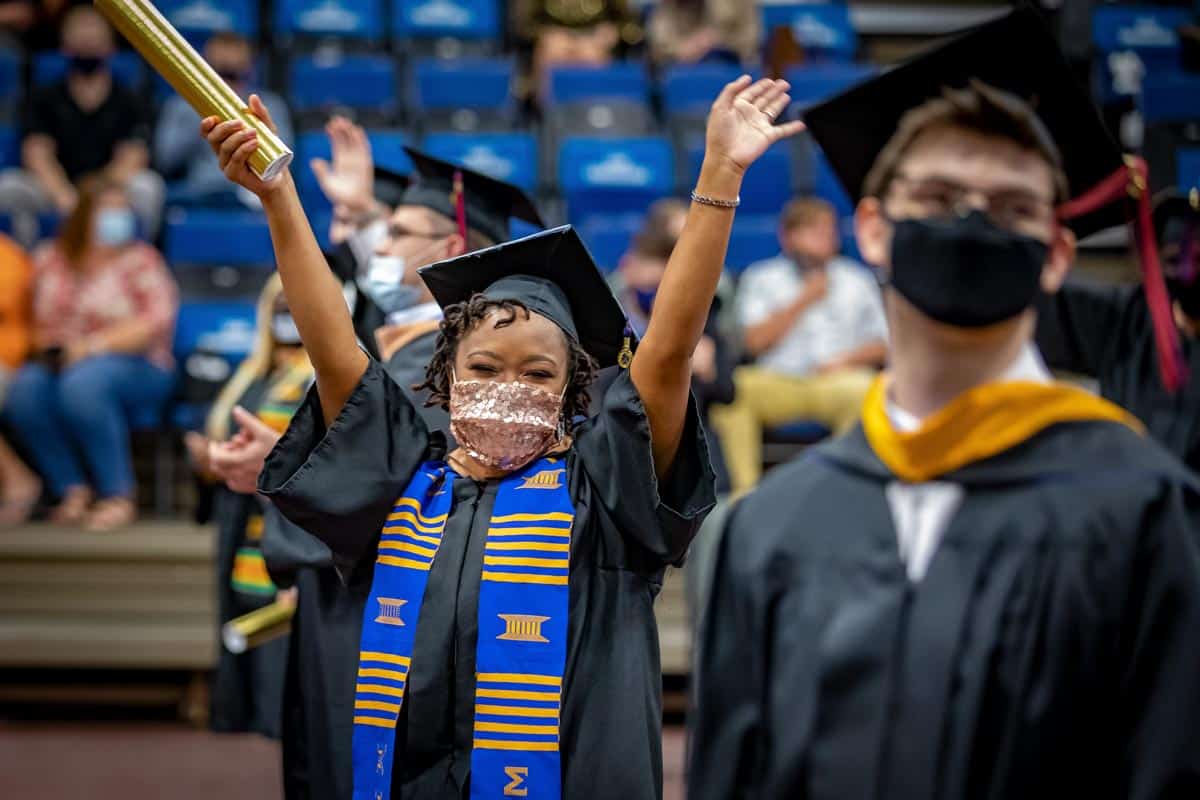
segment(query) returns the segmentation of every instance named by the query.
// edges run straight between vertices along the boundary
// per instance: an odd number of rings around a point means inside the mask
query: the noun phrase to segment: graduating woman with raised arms
[[[706,154],[686,227],[670,260],[646,334],[635,350],[622,313],[574,231],[565,227],[429,267],[421,273],[446,315],[426,380],[433,400],[448,408],[458,449],[446,454],[442,437],[429,432],[404,392],[357,346],[347,307],[313,236],[289,176],[265,184],[245,166],[255,135],[238,122],[201,124],[228,177],[262,198],[290,306],[315,370],[316,386],[268,461],[259,487],[292,521],[327,543],[350,588],[369,591],[360,643],[354,707],[337,710],[353,758],[354,798],[658,798],[662,793],[661,674],[652,604],[666,566],[681,560],[713,497],[713,475],[689,388],[690,364],[720,275],[743,173],[771,144],[800,130],[799,123],[773,124],[789,102],[786,83],[745,78],[728,85],[714,103],[708,124]],[[624,368],[595,416],[582,421],[595,369],[616,364]],[[252,110],[265,120],[266,110],[253,98]]]

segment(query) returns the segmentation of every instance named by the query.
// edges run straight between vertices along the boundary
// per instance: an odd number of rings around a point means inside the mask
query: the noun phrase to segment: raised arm
[[[733,208],[694,202],[661,282],[649,326],[631,365],[631,376],[646,409],[650,425],[655,469],[660,478],[672,467],[684,426],[691,375],[691,357],[700,339],[723,267],[733,218]],[[774,119],[788,107],[787,82],[765,79],[751,85],[748,75],[726,86],[712,106],[707,128],[705,156],[696,190],[697,195],[719,201],[737,200],[745,171],[771,144],[804,129],[798,121],[775,126]]]
[[[290,309],[315,372],[317,388],[326,426],[335,419],[367,368],[367,356],[359,349],[351,318],[339,284],[322,253],[301,205],[292,176],[287,172],[269,181],[260,180],[249,168],[247,160],[257,147],[256,133],[239,121],[220,122],[219,118],[211,117],[201,121],[201,131],[218,157],[222,170],[231,181],[244,187],[259,197],[266,213],[278,268]],[[251,95],[250,111],[274,129],[269,113],[257,95]]]

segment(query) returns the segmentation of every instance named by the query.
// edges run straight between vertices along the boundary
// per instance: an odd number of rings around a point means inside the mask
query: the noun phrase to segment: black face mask
[[[981,327],[1013,318],[1032,305],[1040,289],[1040,279],[1049,246],[1035,239],[999,228],[982,212],[975,210],[966,216],[949,219],[910,219],[895,221],[892,241],[890,285],[923,313],[937,321],[960,327]]]
[[[100,71],[108,65],[108,58],[98,56],[76,55],[70,55],[68,58],[68,68],[71,73],[83,75],[93,75]]]
[[[219,77],[227,83],[231,85],[242,85],[248,78],[248,73],[241,70],[220,67],[215,69]]]

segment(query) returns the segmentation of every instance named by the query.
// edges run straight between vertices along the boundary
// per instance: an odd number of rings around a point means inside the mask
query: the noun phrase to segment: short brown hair
[[[882,197],[895,177],[900,161],[921,133],[939,126],[956,127],[1012,141],[1024,149],[1035,152],[1051,167],[1057,202],[1065,201],[1069,196],[1068,182],[1063,169],[1061,153],[1046,127],[1037,116],[1031,104],[1012,94],[995,88],[973,79],[965,89],[944,89],[941,96],[930,100],[906,112],[899,122],[896,132],[880,152],[865,179],[862,189],[863,196]]]
[[[780,219],[781,228],[785,231],[791,231],[812,225],[822,219],[836,218],[836,210],[828,201],[815,197],[803,197],[792,200],[785,206]]]
[[[93,220],[95,215],[95,207],[99,198],[110,191],[119,192],[127,197],[125,187],[119,182],[102,175],[89,175],[81,179],[78,185],[78,202],[63,224],[57,240],[68,264],[73,268],[77,267],[92,241]]]

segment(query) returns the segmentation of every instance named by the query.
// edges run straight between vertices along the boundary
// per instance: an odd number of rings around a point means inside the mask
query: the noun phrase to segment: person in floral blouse
[[[179,293],[159,251],[137,239],[137,219],[121,186],[100,178],[81,182],[79,203],[65,223],[59,239],[34,253],[34,357],[13,379],[3,414],[60,502],[52,513],[53,521],[105,531],[126,525],[136,518],[129,436],[130,418],[161,410],[173,390],[174,373],[171,347]]]

